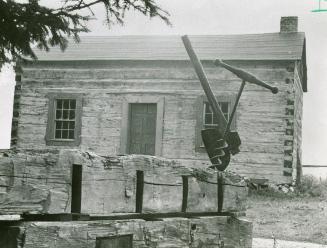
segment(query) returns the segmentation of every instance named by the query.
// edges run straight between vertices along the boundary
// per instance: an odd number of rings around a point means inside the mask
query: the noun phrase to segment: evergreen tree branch
[[[158,17],[163,20],[166,24],[170,25],[169,18],[169,13],[162,9],[156,4],[154,0],[94,0],[90,1],[86,0],[65,0],[64,5],[56,9],[39,5],[38,0],[31,0],[27,3],[19,3],[14,0],[0,0],[0,68],[2,63],[15,61],[28,58],[37,59],[32,47],[35,46],[42,50],[49,51],[50,47],[59,46],[62,50],[66,49],[68,42],[67,37],[73,37],[77,43],[80,39],[78,34],[88,32],[87,23],[94,14],[91,8],[96,5],[102,4],[106,12],[106,21],[109,26],[116,23],[123,24],[125,13],[131,9],[151,18]],[[80,14],[80,10],[89,9],[89,15]]]

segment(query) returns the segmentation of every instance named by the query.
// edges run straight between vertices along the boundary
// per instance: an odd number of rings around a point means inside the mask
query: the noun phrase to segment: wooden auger
[[[239,147],[241,144],[241,140],[238,133],[235,131],[230,131],[230,127],[235,114],[236,110],[238,104],[246,82],[258,85],[268,89],[274,94],[278,93],[278,88],[271,86],[257,78],[253,75],[245,71],[227,64],[218,59],[214,62],[216,66],[220,66],[230,71],[240,78],[242,81],[235,103],[228,121],[226,120],[212,91],[208,80],[202,65],[195,52],[187,35],[182,36],[182,40],[198,77],[208,100],[210,106],[214,114],[218,121],[218,125],[217,128],[205,129],[201,131],[203,142],[213,167],[218,169],[220,171],[224,171],[227,167],[230,161],[230,154],[234,155],[240,152]]]

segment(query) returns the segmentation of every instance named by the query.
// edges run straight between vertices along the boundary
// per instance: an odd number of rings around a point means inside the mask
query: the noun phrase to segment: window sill
[[[74,139],[75,140],[69,139],[64,140],[52,139],[46,139],[46,145],[51,146],[78,146],[80,144],[80,140]]]
[[[59,141],[60,142],[61,141],[66,142],[75,141],[75,139],[51,139],[48,141]]]

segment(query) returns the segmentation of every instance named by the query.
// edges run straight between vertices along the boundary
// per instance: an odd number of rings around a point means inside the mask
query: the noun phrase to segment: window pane
[[[57,109],[62,109],[62,101],[63,100],[59,99],[57,101]]]
[[[217,124],[218,122],[216,115],[213,115],[213,124]]]
[[[62,129],[62,122],[60,121],[56,121],[56,129],[55,127],[56,130],[61,129]]]
[[[69,100],[63,100],[63,103],[64,109],[69,109]]]
[[[56,113],[56,117],[54,118],[58,119],[61,119],[62,117],[62,110],[57,110]]]
[[[72,99],[71,101],[70,99],[70,109],[76,109],[76,100]]]
[[[68,119],[68,115],[69,111],[67,110],[63,110],[63,119]]]
[[[69,119],[74,120],[75,118],[75,110],[70,110],[69,113]]]
[[[74,121],[70,121],[69,128],[70,129],[75,129],[75,122]]]
[[[209,103],[205,103],[205,113],[209,113],[213,112],[211,111],[211,107],[210,107]]]
[[[55,137],[56,139],[60,139],[61,137],[61,130],[56,130],[55,133]]]
[[[64,121],[63,124],[63,129],[68,129],[68,127],[69,123],[66,121]]]
[[[74,130],[70,130],[69,133],[69,139],[74,139]]]
[[[203,123],[208,124],[212,124],[212,114],[205,114],[205,122]]]
[[[62,139],[68,139],[68,131],[66,130],[62,130]]]

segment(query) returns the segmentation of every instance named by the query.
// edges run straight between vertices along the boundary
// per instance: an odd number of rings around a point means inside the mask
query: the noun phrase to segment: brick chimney
[[[286,17],[281,17],[280,24],[280,31],[281,33],[285,33],[298,32],[298,17],[296,16],[288,16]]]

